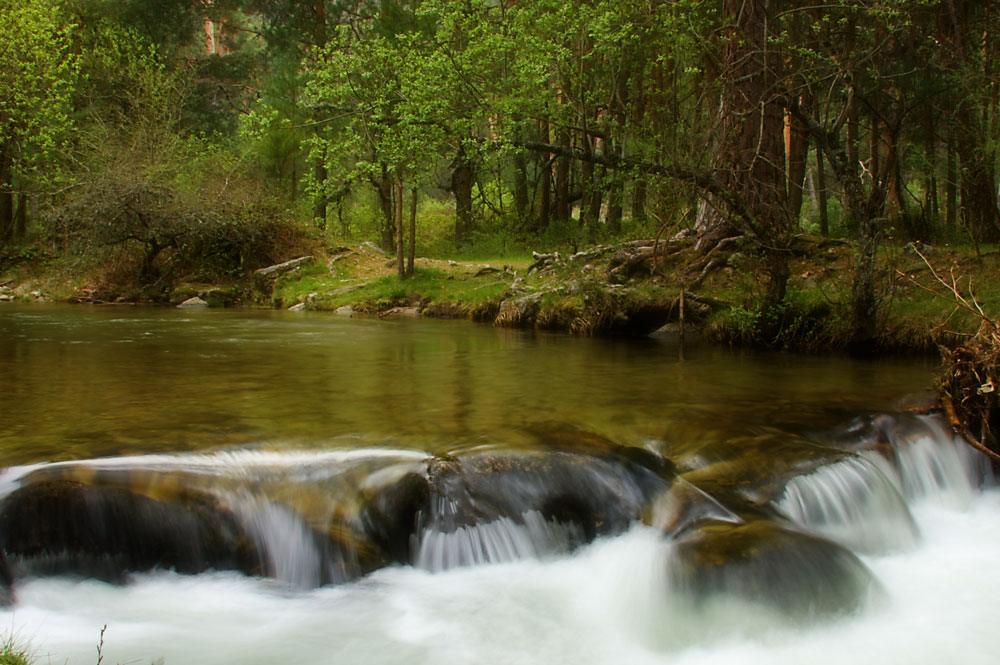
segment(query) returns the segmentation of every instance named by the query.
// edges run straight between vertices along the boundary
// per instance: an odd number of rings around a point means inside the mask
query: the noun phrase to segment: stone
[[[298,312],[305,311],[307,308],[306,303],[298,303],[288,308],[288,311],[293,312]]]
[[[721,596],[733,597],[780,612],[797,621],[807,621],[818,617],[851,612],[859,608],[878,586],[874,576],[858,557],[843,546],[817,536],[803,533],[766,521],[759,520],[743,523],[709,521],[683,535],[675,544],[668,564],[671,587],[702,601]]]
[[[71,480],[55,479],[31,483],[15,491],[0,504],[0,547],[12,561],[14,572],[59,574],[64,573],[80,574],[121,582],[123,573],[161,568],[192,574],[213,570],[237,570],[250,574],[260,574],[262,558],[252,540],[242,529],[233,514],[210,495],[186,489],[165,500],[154,499],[117,486],[90,485]]]
[[[353,316],[354,310],[351,305],[343,305],[345,306],[338,307],[335,311],[336,314],[346,316]]]
[[[210,305],[206,301],[197,296],[195,296],[184,301],[177,306],[177,308],[206,308]]]

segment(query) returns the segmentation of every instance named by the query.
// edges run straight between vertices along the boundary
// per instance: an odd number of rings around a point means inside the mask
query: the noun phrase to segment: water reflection
[[[688,343],[681,361],[675,340],[593,340],[493,328],[468,322],[350,319],[330,314],[304,314],[262,310],[191,310],[10,305],[0,308],[0,388],[7,404],[0,412],[0,454],[6,464],[118,454],[210,449],[250,443],[277,446],[337,446],[345,435],[361,435],[375,443],[433,452],[482,443],[518,443],[536,423],[566,422],[620,442],[717,440],[774,427],[795,431],[835,424],[852,413],[890,408],[899,398],[930,386],[936,360],[889,359],[872,362],[781,354],[739,353]]]

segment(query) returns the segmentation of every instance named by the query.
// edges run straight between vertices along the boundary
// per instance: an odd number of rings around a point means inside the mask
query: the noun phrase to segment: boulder
[[[874,576],[855,554],[843,547],[823,538],[795,531],[772,522],[762,521],[735,524],[730,522],[709,521],[690,531],[676,541],[668,565],[673,588],[702,601],[720,596],[729,596],[766,606],[797,620],[806,620],[827,615],[847,613],[858,609],[877,586]]]
[[[13,492],[0,505],[0,543],[5,554],[13,560],[15,571],[80,574],[118,581],[125,572],[165,568],[191,574],[211,570],[237,570],[249,574],[260,574],[262,557],[234,516],[211,495],[187,489],[169,500],[158,500],[115,486],[93,486],[74,481],[56,479],[32,483]]]

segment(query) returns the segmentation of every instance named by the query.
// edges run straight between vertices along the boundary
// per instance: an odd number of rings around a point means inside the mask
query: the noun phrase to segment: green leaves
[[[73,26],[61,23],[60,11],[52,3],[35,0],[0,0],[0,86],[0,162],[6,169],[0,188],[9,185],[10,170],[21,172],[35,170],[48,161],[64,139],[70,126],[71,95],[77,80],[78,59],[70,53],[70,32]]]

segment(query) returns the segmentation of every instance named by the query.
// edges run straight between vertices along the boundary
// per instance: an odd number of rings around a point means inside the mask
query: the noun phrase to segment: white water
[[[556,555],[557,545],[573,535],[526,514],[522,524],[493,523],[443,536],[428,533],[421,546],[422,566],[444,572],[408,567],[387,568],[352,584],[302,591],[294,569],[280,575],[291,584],[228,574],[189,576],[159,573],[138,576],[123,588],[89,580],[37,579],[17,584],[18,604],[0,617],[4,626],[32,648],[37,663],[95,664],[101,627],[106,625],[102,663],[253,664],[294,663],[561,664],[755,664],[850,663],[888,665],[997,663],[995,627],[1000,619],[1000,576],[994,572],[1000,545],[1000,490],[976,490],[980,469],[966,449],[925,431],[897,437],[906,441],[898,472],[873,457],[833,465],[793,484],[781,505],[807,507],[797,518],[806,526],[883,553],[864,557],[885,590],[858,614],[805,627],[745,602],[721,600],[695,607],[669,589],[666,571],[670,548],[655,529],[638,526],[619,537],[602,540],[571,555]],[[281,562],[299,559],[295,537],[288,537],[290,552],[272,554]],[[281,515],[263,512],[274,528],[296,529]],[[464,552],[465,559],[445,562],[446,552]],[[902,542],[895,528],[909,529],[910,539]],[[889,535],[885,542],[871,539],[880,529]],[[454,568],[452,564],[493,564]]]

